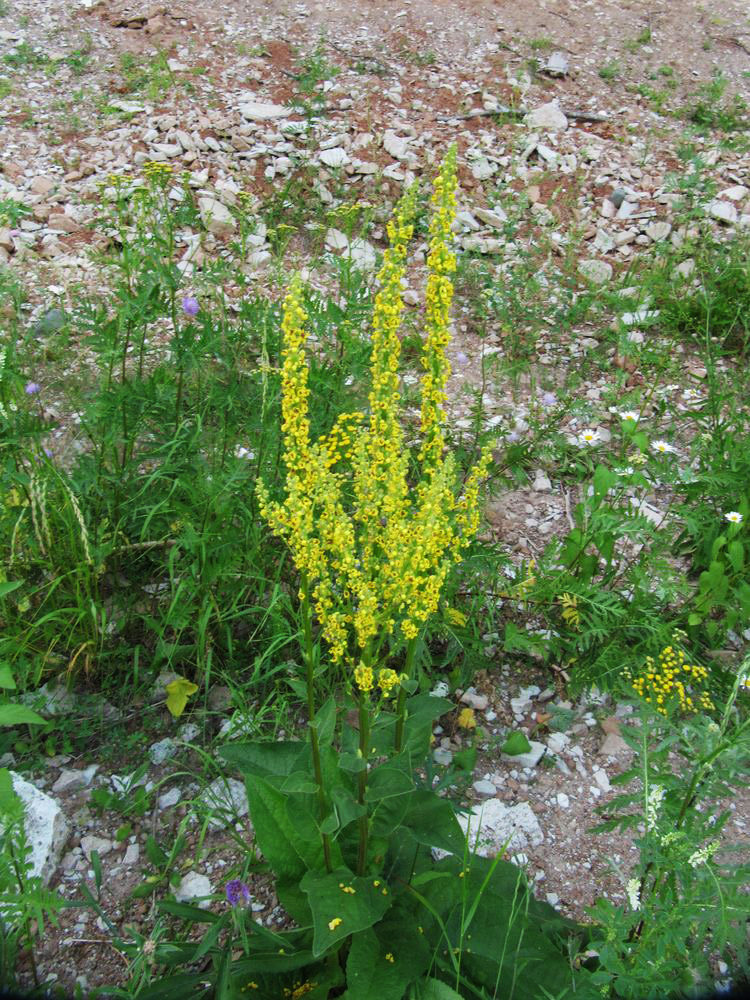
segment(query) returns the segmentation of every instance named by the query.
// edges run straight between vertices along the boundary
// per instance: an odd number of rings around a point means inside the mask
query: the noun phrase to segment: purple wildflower
[[[34,382],[30,382],[25,385],[25,391],[27,395],[34,395],[40,391],[41,387],[38,383]]]
[[[458,364],[463,365],[467,364],[469,360],[467,355],[463,352],[459,352],[456,356],[456,360]]]
[[[248,906],[251,901],[251,896],[249,887],[239,879],[232,879],[226,885],[226,896],[229,903],[233,906]]]
[[[541,397],[541,401],[542,405],[546,407],[550,407],[556,405],[557,399],[555,393],[547,391],[543,393]]]
[[[187,296],[182,299],[182,309],[187,315],[193,317],[199,312],[200,307],[197,299],[191,296]]]

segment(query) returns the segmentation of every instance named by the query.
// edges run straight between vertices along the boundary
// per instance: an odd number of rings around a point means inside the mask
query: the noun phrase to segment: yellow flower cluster
[[[339,917],[334,917],[328,924],[329,930],[333,931],[344,921]]]
[[[455,259],[449,248],[455,205],[455,149],[447,157],[435,183],[428,264],[426,335],[423,362],[421,475],[415,488],[409,481],[409,455],[399,417],[399,330],[403,309],[402,284],[418,195],[415,185],[404,195],[388,228],[390,242],[380,273],[372,326],[371,386],[367,416],[358,412],[341,415],[329,432],[313,442],[310,436],[308,370],[305,356],[306,316],[299,282],[294,282],[285,300],[283,325],[282,418],[287,495],[282,503],[272,502],[264,483],[258,485],[259,510],[275,534],[288,543],[298,570],[309,583],[313,606],[334,663],[345,662],[352,668],[359,691],[371,692],[376,680],[366,650],[399,627],[406,640],[416,638],[421,627],[437,609],[444,582],[452,564],[458,561],[479,526],[479,488],[491,458],[491,447],[484,450],[457,498],[453,457],[444,455],[444,386],[450,370],[444,351],[449,341],[449,315]],[[399,681],[394,671],[379,671],[378,684],[386,698]]]
[[[378,678],[378,684],[385,698],[389,697],[392,691],[400,682],[400,677],[395,671],[389,668],[384,668],[379,671]]]
[[[650,656],[645,659],[645,672],[634,678],[629,670],[624,671],[634,691],[648,703],[652,704],[663,715],[667,715],[667,703],[677,697],[681,711],[710,710],[716,708],[707,691],[697,691],[698,687],[704,685],[709,673],[704,666],[688,664],[684,653],[668,645],[660,652],[658,664]]]
[[[359,664],[354,671],[355,682],[359,690],[366,693],[372,691],[374,684],[374,677],[372,668],[363,664]]]
[[[166,184],[171,178],[173,172],[172,168],[168,163],[160,161],[147,161],[142,168],[147,181],[160,185]]]
[[[318,986],[317,982],[309,981],[301,982],[303,981],[297,980],[292,988],[284,987],[284,996],[290,998],[290,1000],[299,1000],[307,994],[314,990]]]

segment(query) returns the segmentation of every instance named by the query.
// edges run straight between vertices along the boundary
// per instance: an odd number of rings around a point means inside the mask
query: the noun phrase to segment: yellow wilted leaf
[[[469,707],[462,709],[457,718],[457,723],[459,727],[466,729],[471,729],[476,728],[476,722],[473,709]]]
[[[184,712],[188,698],[198,691],[198,686],[183,677],[178,677],[173,681],[166,685],[167,698],[166,703],[168,709],[174,717],[178,717]]]
[[[563,620],[572,628],[578,628],[581,622],[580,613],[577,608],[578,600],[577,596],[564,593],[559,596],[559,601],[563,608],[562,615]]]

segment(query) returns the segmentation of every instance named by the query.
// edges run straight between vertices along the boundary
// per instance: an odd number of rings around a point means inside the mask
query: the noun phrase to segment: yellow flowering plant
[[[300,280],[294,281],[285,300],[283,318],[282,421],[285,491],[278,499],[262,481],[257,487],[260,511],[274,534],[288,545],[299,579],[304,682],[294,684],[307,700],[308,740],[230,744],[220,754],[244,773],[257,846],[276,877],[276,895],[299,929],[284,935],[283,961],[259,953],[269,946],[268,931],[246,936],[250,954],[229,977],[240,992],[248,981],[283,986],[277,976],[302,967],[317,996],[338,995],[344,985],[348,996],[401,1000],[413,983],[427,976],[435,954],[446,945],[448,982],[486,984],[511,974],[512,952],[499,944],[495,929],[504,919],[544,965],[545,979],[557,994],[567,964],[546,933],[550,917],[563,929],[555,911],[533,900],[521,873],[509,862],[466,857],[467,845],[452,805],[419,776],[429,754],[434,720],[454,707],[451,701],[418,692],[414,673],[419,634],[437,610],[446,578],[478,529],[479,489],[491,457],[486,447],[459,490],[455,465],[445,443],[445,389],[450,370],[446,355],[455,260],[451,247],[456,181],[456,149],[446,156],[434,185],[430,225],[419,443],[410,453],[400,418],[399,362],[402,282],[417,204],[416,186],[406,191],[388,228],[390,244],[384,255],[372,320],[371,381],[366,412],[344,413],[317,439],[311,432],[304,296]],[[324,669],[345,693],[317,704],[317,679]],[[473,958],[463,946],[468,901],[481,899],[488,905],[472,909]],[[529,991],[535,984],[533,958],[520,975]],[[432,856],[435,847],[446,855],[439,863]]]

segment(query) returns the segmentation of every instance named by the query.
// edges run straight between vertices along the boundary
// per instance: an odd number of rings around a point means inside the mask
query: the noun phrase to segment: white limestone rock
[[[336,147],[323,150],[319,153],[319,159],[322,164],[332,169],[336,169],[346,165],[349,161],[349,157],[345,150],[341,147]]]
[[[511,762],[518,768],[535,767],[546,753],[547,747],[543,744],[537,741],[531,740],[530,745],[531,749],[525,753],[516,755],[501,754],[504,761]]]
[[[70,826],[57,802],[15,772],[9,772],[15,793],[20,797],[25,813],[24,828],[31,851],[29,857],[31,875],[41,877],[43,884],[48,885],[60,861],[66,841],[70,832]]]
[[[207,230],[215,235],[223,235],[233,232],[236,226],[236,221],[224,204],[211,196],[201,196],[198,200],[201,219]]]
[[[607,262],[598,260],[581,261],[578,267],[579,272],[588,280],[595,284],[603,284],[611,280],[613,273],[613,268],[611,264]]]
[[[717,199],[708,204],[708,214],[713,218],[723,223],[731,225],[737,222],[738,216],[737,208],[730,202]]]
[[[544,835],[538,821],[529,804],[525,801],[514,806],[509,806],[495,797],[474,807],[470,814],[458,815],[458,821],[469,838],[469,851],[478,853],[482,857],[493,858],[503,849],[511,853],[521,851],[530,846],[538,846],[544,842]]]
[[[531,110],[524,118],[524,123],[528,128],[551,132],[564,131],[568,126],[568,119],[560,108],[557,99]]]
[[[209,822],[209,828],[213,830],[220,830],[225,828],[231,823],[248,814],[249,807],[246,789],[244,783],[236,779],[230,778],[226,779],[218,778],[211,783],[197,800],[211,815]]]
[[[246,120],[255,121],[267,121],[289,117],[292,113],[292,109],[277,104],[265,103],[254,101],[249,101],[239,106],[239,112]]]
[[[192,871],[185,874],[175,892],[175,898],[177,902],[194,903],[200,908],[207,909],[211,904],[210,896],[212,892],[212,885],[207,876]]]

